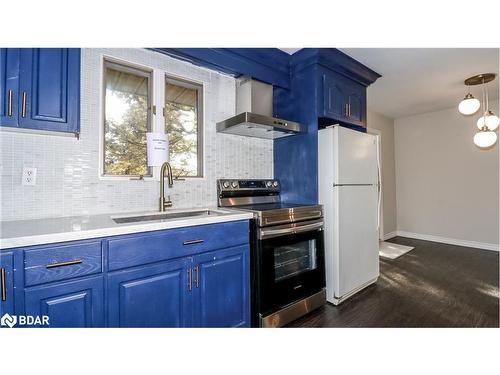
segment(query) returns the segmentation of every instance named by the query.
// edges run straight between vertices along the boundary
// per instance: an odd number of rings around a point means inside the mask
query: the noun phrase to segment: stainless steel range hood
[[[223,121],[217,123],[217,132],[239,135],[243,136],[270,139],[282,138],[304,132],[303,126],[296,122],[276,118],[272,116],[273,90],[272,86],[246,77],[236,81],[236,111],[237,115]]]

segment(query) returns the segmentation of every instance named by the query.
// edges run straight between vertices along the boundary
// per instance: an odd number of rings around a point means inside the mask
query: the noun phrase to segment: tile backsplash
[[[204,178],[175,181],[173,188],[168,190],[175,208],[211,206],[216,205],[216,179],[225,177],[232,178],[273,178],[273,144],[271,140],[256,139],[216,133],[216,122],[235,114],[235,78],[151,51],[140,49],[82,49],[81,58],[81,139],[51,134],[36,134],[7,131],[0,132],[1,220],[12,220],[108,213],[155,210],[158,205],[159,181],[115,180],[104,180],[99,177],[99,166],[101,102],[101,63],[103,54],[150,67],[164,70],[170,74],[203,82],[205,88],[204,135]],[[37,167],[37,182],[35,186],[23,186],[21,182],[23,167]]]

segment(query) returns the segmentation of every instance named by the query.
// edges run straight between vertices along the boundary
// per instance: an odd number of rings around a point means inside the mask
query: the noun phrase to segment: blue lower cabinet
[[[249,222],[245,221],[208,225],[106,238],[30,247],[2,252],[0,256],[2,272],[2,294],[1,313],[26,315],[43,320],[44,316],[48,317],[50,327],[250,327]]]
[[[250,327],[250,321],[249,249],[248,245],[241,246],[195,256],[193,272],[195,296],[194,301],[194,325],[200,327]]]
[[[38,287],[28,288],[25,291],[25,311],[26,315],[37,316],[49,316],[49,327],[100,327],[104,326],[104,297],[103,276],[98,276],[74,281],[43,285]]]
[[[191,282],[188,278],[188,271],[192,258],[182,258],[182,259],[161,264],[151,265],[131,270],[120,271],[110,274],[108,278],[108,324],[112,327],[181,327],[190,326],[191,319],[190,296]]]
[[[14,314],[14,295],[13,256],[13,252],[9,252],[0,254],[0,317],[7,313],[11,315]]]

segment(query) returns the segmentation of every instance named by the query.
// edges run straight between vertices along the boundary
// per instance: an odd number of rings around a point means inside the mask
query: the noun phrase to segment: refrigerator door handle
[[[377,231],[380,232],[380,224],[381,207],[382,191],[381,175],[381,171],[380,152],[381,152],[380,147],[380,139],[378,136],[377,149],[377,169],[378,181],[377,185],[378,191],[377,214]]]

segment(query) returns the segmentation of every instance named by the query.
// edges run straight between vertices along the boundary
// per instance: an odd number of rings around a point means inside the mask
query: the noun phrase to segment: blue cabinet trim
[[[303,48],[291,56],[292,76],[301,70],[310,65],[316,64],[324,67],[344,75],[350,79],[354,80],[366,86],[368,86],[376,81],[381,75],[349,56],[337,49],[333,48]]]
[[[283,51],[273,48],[154,48],[156,51],[189,61],[194,64],[202,66],[236,76],[244,75],[248,75],[258,80],[289,89],[290,84],[289,55]]]

